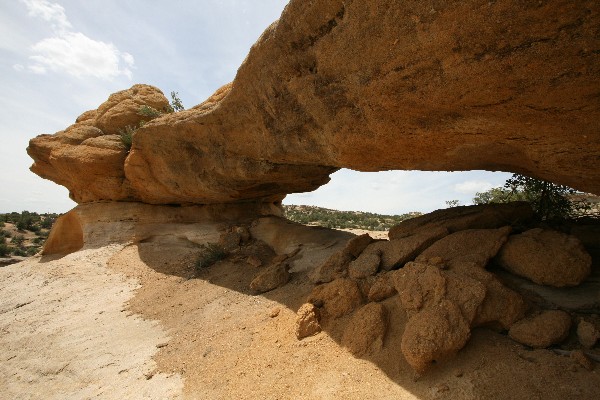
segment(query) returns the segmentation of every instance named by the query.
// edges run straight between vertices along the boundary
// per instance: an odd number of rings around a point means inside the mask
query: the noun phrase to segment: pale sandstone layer
[[[153,107],[160,108],[166,100],[143,85],[130,89],[149,93],[147,98],[125,92],[80,118],[77,124],[53,136],[41,136],[32,140],[28,151],[35,161],[31,170],[69,188],[75,201],[110,200],[132,200],[161,204],[238,202],[249,199],[274,201],[289,193],[313,190],[329,181],[328,175],[338,168],[372,171],[396,169],[415,170],[499,170],[523,173],[600,195],[600,155],[600,7],[596,1],[553,0],[538,2],[468,0],[437,2],[379,0],[367,2],[334,0],[306,1],[292,0],[278,21],[271,25],[252,48],[232,84],[224,86],[202,105],[155,119],[137,131],[129,154],[114,135],[119,129],[140,119],[133,105],[156,100]]]

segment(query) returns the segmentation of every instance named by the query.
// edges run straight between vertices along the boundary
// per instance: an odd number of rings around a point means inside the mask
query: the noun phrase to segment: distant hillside
[[[372,213],[355,211],[340,211],[313,206],[297,205],[284,205],[285,217],[292,221],[308,225],[316,225],[330,228],[351,229],[362,229],[378,231],[384,231],[404,220],[423,215],[419,212],[415,212],[399,215],[384,215]]]
[[[24,211],[20,213],[16,212],[0,214],[0,257],[17,256],[21,257],[34,255],[40,251],[49,233],[51,227],[59,214],[50,213],[40,214],[33,212]]]

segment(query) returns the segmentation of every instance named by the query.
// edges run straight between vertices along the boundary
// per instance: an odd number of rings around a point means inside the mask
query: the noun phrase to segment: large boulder
[[[249,200],[278,201],[287,193],[310,191],[328,182],[329,174],[342,167],[363,171],[391,170],[503,170],[527,174],[600,195],[600,169],[594,168],[600,155],[599,53],[600,38],[595,34],[600,18],[596,0],[538,2],[469,0],[458,2],[378,1],[348,2],[342,0],[290,1],[279,20],[265,31],[240,67],[233,83],[222,88],[204,103],[183,112],[168,114],[150,121],[134,135],[131,153],[118,146],[114,137],[108,160],[96,143],[90,151],[64,154],[66,131],[33,139],[28,150],[34,161],[33,171],[69,188],[75,201],[127,200],[170,204],[236,202]],[[78,121],[75,127],[92,126],[109,136],[129,124],[137,123],[136,109],[141,102],[121,93]],[[166,101],[149,96],[141,101],[158,109]],[[89,171],[94,163],[102,164],[89,189]],[[107,175],[110,185],[93,182]],[[68,165],[87,165],[68,170]]]
[[[394,273],[394,283],[399,295],[400,302],[409,315],[415,315],[426,309],[437,306],[443,301],[449,301],[456,305],[469,325],[474,320],[479,307],[485,298],[486,292],[485,286],[475,279],[450,271],[441,270],[435,266],[412,262]]]
[[[401,343],[401,350],[406,360],[417,373],[423,373],[433,361],[442,361],[456,354],[467,342],[470,337],[470,329],[469,324],[464,318],[459,308],[452,302],[445,300],[438,304],[423,311],[413,317],[407,322]]]
[[[149,120],[138,113],[143,104],[161,111],[170,104],[159,89],[148,85],[135,85],[128,89],[113,94],[97,110],[89,111],[81,115],[73,125],[53,135],[41,135],[31,140],[27,152],[34,160],[31,170],[42,177],[65,186],[70,190],[70,196],[74,201],[81,203],[99,200],[134,200],[138,199],[125,175],[124,166],[128,151],[119,134],[129,128],[139,128],[140,122]]]
[[[535,228],[518,235],[511,236],[508,241],[499,252],[497,260],[499,264],[510,272],[529,279],[538,284],[560,287],[569,286],[576,286],[582,282],[590,275],[592,259],[577,238],[557,231]]]
[[[402,340],[402,351],[407,361],[417,372],[422,373],[432,361],[442,359],[455,353],[463,347],[470,336],[471,328],[484,325],[498,326],[507,329],[525,315],[526,307],[522,297],[501,284],[495,276],[474,263],[455,264],[449,269],[441,269],[443,266],[411,262],[403,268],[392,273],[392,279],[398,294],[399,302],[409,317]]]
[[[504,329],[508,329],[517,321],[523,318],[527,310],[527,306],[522,296],[513,290],[507,287],[492,273],[485,270],[474,264],[468,263],[454,264],[450,269],[456,273],[474,279],[484,285],[485,289],[485,296],[478,309],[472,324],[474,326],[479,326],[490,325]]]
[[[563,311],[557,310],[545,311],[537,315],[531,316],[515,323],[509,330],[509,336],[514,340],[520,343],[536,348],[545,348],[560,343],[567,338],[571,325],[571,318],[569,314]]]
[[[496,203],[455,207],[437,210],[417,217],[408,219],[391,228],[388,235],[391,240],[403,238],[421,232],[426,232],[434,230],[445,229],[450,233],[470,229],[491,229],[518,224],[526,224],[533,219],[534,213],[529,202],[512,202],[510,203]]]
[[[381,259],[381,267],[386,270],[402,267],[407,262],[412,261],[424,250],[437,241],[448,234],[447,228],[434,228],[423,230],[403,237],[386,241],[378,241],[371,244],[363,251],[368,254],[377,254]]]
[[[340,278],[331,282],[320,285],[314,288],[309,296],[308,301],[322,309],[321,315],[324,319],[331,318],[338,318],[350,313],[360,306],[363,302],[363,297],[359,287],[355,281],[345,278]]]
[[[343,248],[333,254],[323,263],[314,268],[309,275],[309,279],[314,283],[324,283],[333,281],[335,279],[345,277],[348,275],[348,267],[351,262],[356,259],[373,240],[368,234],[364,234],[352,238],[346,242]]]
[[[381,304],[377,303],[369,303],[357,310],[352,316],[344,331],[342,338],[342,344],[354,354],[360,356],[379,350],[383,347],[383,343],[387,328],[387,315],[385,307]]]
[[[445,264],[451,266],[456,264],[469,263],[474,264],[482,268],[484,268],[490,259],[495,256],[507,239],[512,227],[504,227],[497,229],[472,229],[456,232],[436,242],[420,254],[416,259],[417,262],[426,262],[431,259],[441,258]]]

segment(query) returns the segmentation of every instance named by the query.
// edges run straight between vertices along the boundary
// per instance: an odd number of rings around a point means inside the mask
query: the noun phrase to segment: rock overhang
[[[138,201],[155,204],[201,204],[280,200],[288,193],[311,191],[329,181],[329,174],[340,168],[368,171],[397,169],[442,170],[486,169],[523,173],[600,195],[600,171],[594,167],[600,160],[600,40],[595,33],[600,25],[600,7],[593,1],[570,2],[558,0],[535,4],[507,1],[491,3],[477,0],[441,3],[434,9],[421,2],[399,2],[381,0],[369,3],[333,1],[304,2],[292,0],[277,23],[268,28],[251,50],[232,84],[226,85],[203,103],[192,109],[159,117],[136,131],[130,152],[120,140],[119,131],[140,124],[139,106],[147,105],[160,110],[169,103],[157,88],[141,84],[113,95],[95,111],[86,112],[64,131],[31,139],[28,151],[34,160],[32,171],[67,187],[79,204],[97,200]]]

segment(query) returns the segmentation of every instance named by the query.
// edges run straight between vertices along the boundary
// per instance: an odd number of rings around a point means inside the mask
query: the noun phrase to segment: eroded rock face
[[[350,350],[354,355],[361,356],[367,354],[372,351],[380,350],[382,347],[387,328],[387,320],[386,309],[382,304],[376,303],[369,303],[361,308],[353,315],[344,332],[342,339],[342,344]]]
[[[591,257],[576,237],[555,231],[535,228],[518,235],[512,236],[499,252],[498,257],[499,264],[512,273],[525,277],[538,284],[560,287],[578,285],[590,275],[592,261]]]
[[[433,360],[438,361],[446,359],[457,353],[467,342],[470,337],[470,329],[469,324],[464,318],[459,308],[451,301],[445,300],[413,316],[406,325],[405,331],[402,337],[401,348],[407,361],[417,373],[423,373]]]
[[[197,245],[209,242],[217,243],[223,231],[232,224],[244,220],[251,220],[260,216],[281,214],[281,209],[270,204],[260,203],[249,203],[234,205],[215,205],[174,207],[158,205],[151,205],[134,202],[108,202],[102,203],[81,204],[57,219],[45,244],[42,254],[68,254],[83,248],[95,248],[114,243],[124,244],[134,242],[150,241],[156,238],[173,236],[180,240]]]
[[[436,3],[383,0],[364,2],[292,0],[278,21],[268,28],[251,50],[232,85],[226,85],[204,103],[186,111],[165,115],[146,124],[135,136],[129,155],[113,136],[119,128],[135,122],[138,98],[116,93],[95,112],[85,113],[76,125],[51,137],[43,135],[31,141],[29,154],[36,160],[31,170],[69,188],[77,202],[129,199],[152,203],[211,203],[253,200],[276,201],[287,193],[313,190],[329,181],[328,174],[341,167],[364,171],[397,169],[442,170],[486,169],[518,172],[600,194],[600,169],[594,168],[600,156],[599,52],[600,12],[596,0],[531,2],[474,0]],[[152,95],[143,102],[159,109],[164,101]],[[65,137],[76,132],[79,137],[73,144]],[[100,141],[82,142],[105,135]],[[90,185],[89,170],[94,176]]]
[[[513,340],[526,345],[537,348],[544,348],[562,342],[568,336],[571,325],[571,318],[569,314],[563,311],[557,310],[545,311],[538,315],[529,317],[515,323],[509,330],[509,335]]]
[[[302,339],[316,334],[321,332],[321,327],[319,321],[320,314],[319,309],[310,303],[304,303],[300,308],[297,313],[296,326],[295,332],[298,339]]]
[[[138,113],[141,106],[146,105],[161,111],[170,104],[159,89],[146,85],[135,85],[131,88],[114,94],[96,110],[86,112],[78,118],[75,124],[53,135],[41,135],[31,140],[27,152],[34,160],[31,170],[42,177],[53,181],[67,187],[73,200],[80,203],[102,200],[137,200],[136,196],[125,176],[124,163],[129,151],[121,140],[120,133],[128,127],[138,127],[141,121],[148,120]]]

